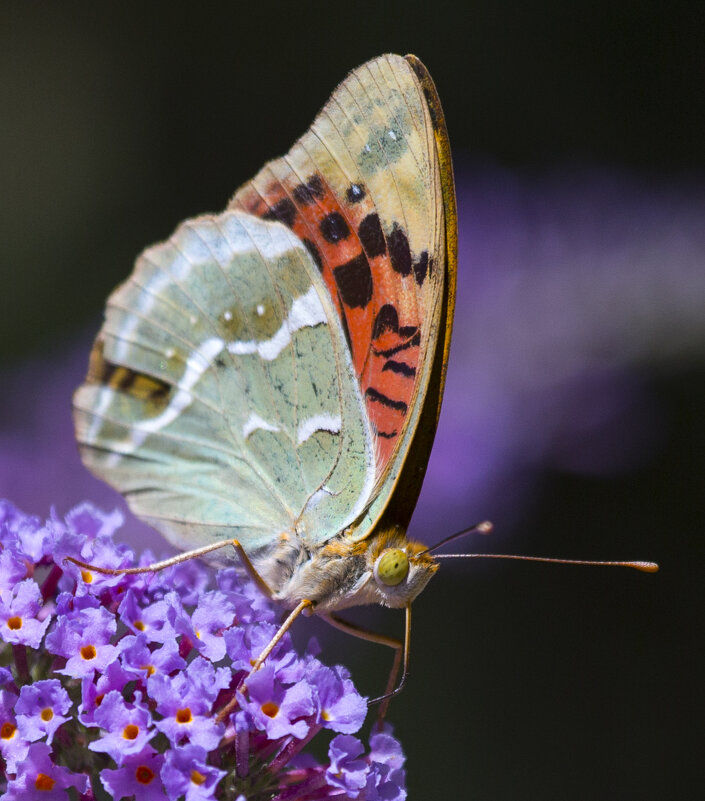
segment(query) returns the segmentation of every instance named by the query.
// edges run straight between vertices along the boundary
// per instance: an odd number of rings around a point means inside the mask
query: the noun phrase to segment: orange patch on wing
[[[366,405],[376,443],[377,473],[381,473],[391,457],[412,403],[421,353],[419,332],[422,325],[422,311],[418,304],[414,272],[403,276],[393,268],[389,253],[389,246],[381,230],[375,228],[376,213],[374,203],[366,196],[354,203],[341,202],[319,174],[312,175],[302,184],[293,173],[283,183],[273,177],[263,193],[259,193],[250,182],[237,193],[234,205],[257,216],[279,220],[292,229],[308,249],[317,264],[347,332],[353,364]],[[372,230],[363,243],[359,231],[366,225]]]

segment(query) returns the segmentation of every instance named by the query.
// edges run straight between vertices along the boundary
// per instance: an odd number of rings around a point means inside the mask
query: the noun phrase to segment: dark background
[[[696,323],[705,280],[705,181],[705,12],[699,3],[601,2],[570,4],[547,2],[471,2],[462,13],[447,3],[263,4],[226,3],[170,4],[4,3],[0,12],[0,381],[0,460],[6,457],[1,493],[41,515],[55,502],[62,513],[85,496],[110,504],[79,470],[68,439],[70,390],[78,380],[108,292],[125,276],[141,248],[166,237],[181,219],[224,207],[233,190],[269,158],[284,152],[350,68],[384,51],[416,53],[427,64],[441,94],[456,159],[461,242],[460,295],[446,409],[412,534],[431,542],[486,516],[497,524],[491,549],[555,556],[656,559],[663,565],[659,574],[487,562],[446,564],[415,605],[410,683],[390,714],[407,753],[409,798],[546,799],[696,798],[703,793],[703,509],[705,433],[705,332]],[[483,379],[475,364],[491,363],[499,331],[515,342],[526,336],[480,293],[476,282],[538,264],[534,286],[552,279],[539,269],[547,252],[560,275],[573,276],[579,258],[606,264],[653,295],[628,350],[615,334],[598,371],[591,350],[586,381],[565,394],[524,416],[521,401],[509,416],[518,431],[543,432],[541,444],[506,450],[490,481],[462,471],[473,462],[474,386]],[[348,664],[363,690],[374,694],[384,682],[387,653],[317,628],[329,660]],[[629,384],[629,402],[612,404],[607,425],[555,428],[557,410],[569,419]],[[574,319],[604,327],[588,303],[554,325],[556,351]],[[401,628],[400,615],[363,609],[355,618],[379,627]],[[660,304],[679,290],[694,303]],[[640,271],[655,247],[660,255],[655,269]],[[552,320],[540,308],[533,319],[551,331]],[[629,303],[617,306],[611,318],[629,315]],[[474,335],[477,317],[492,321]],[[656,236],[647,251],[631,248]]]

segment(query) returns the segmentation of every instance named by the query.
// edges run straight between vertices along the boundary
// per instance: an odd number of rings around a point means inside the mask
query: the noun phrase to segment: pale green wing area
[[[110,296],[104,324],[95,346],[88,377],[74,397],[75,426],[84,462],[93,472],[124,494],[132,510],[184,550],[225,538],[236,537],[249,552],[271,545],[281,532],[294,532],[315,543],[335,535],[366,508],[374,483],[374,462],[371,435],[341,327],[318,270],[302,243],[284,225],[232,211],[183,223],[169,240],[142,253],[130,278]]]

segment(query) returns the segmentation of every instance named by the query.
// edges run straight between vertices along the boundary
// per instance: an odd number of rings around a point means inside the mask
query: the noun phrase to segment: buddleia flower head
[[[109,576],[64,561],[68,555],[99,566],[126,567],[138,563],[132,551],[112,538],[122,522],[120,513],[107,513],[84,503],[60,520],[54,513],[47,522],[23,513],[7,501],[0,501],[0,665],[0,788],[3,798],[55,800],[71,798],[134,798],[138,801],[228,799],[347,799],[402,801],[406,796],[402,748],[389,731],[372,735],[369,752],[356,736],[367,716],[367,704],[342,666],[324,666],[311,646],[305,654],[297,654],[287,633],[261,668],[242,684],[256,658],[277,630],[278,610],[234,568],[218,571],[216,588],[211,587],[209,569],[192,560],[158,572]],[[323,739],[329,733],[328,762],[316,761],[305,749],[314,738]],[[144,554],[139,561],[148,565],[152,555]]]

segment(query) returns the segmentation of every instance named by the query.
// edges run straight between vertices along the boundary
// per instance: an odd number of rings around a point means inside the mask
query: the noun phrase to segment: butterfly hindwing
[[[87,381],[77,392],[74,400],[77,435],[86,464],[125,495],[132,509],[180,547],[193,547],[226,537],[237,537],[251,550],[270,545],[273,535],[296,529],[305,538],[308,532],[335,534],[363,509],[374,479],[371,437],[337,317],[316,268],[302,243],[283,226],[234,211],[215,217],[204,217],[181,225],[169,241],[147,250],[138,260],[133,275],[109,298],[106,320],[95,347]]]

